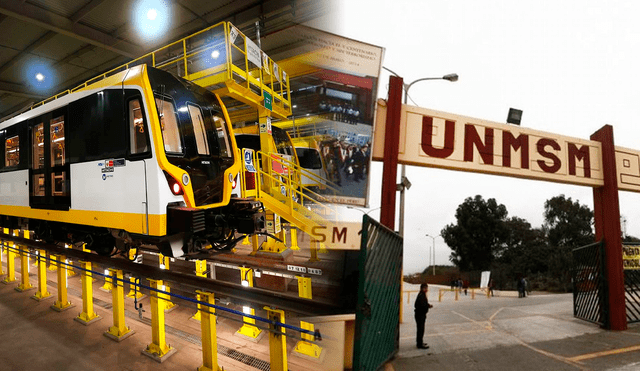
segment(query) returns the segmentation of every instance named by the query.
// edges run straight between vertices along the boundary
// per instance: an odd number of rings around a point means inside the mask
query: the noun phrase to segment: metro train
[[[132,248],[156,247],[163,255],[177,257],[232,248],[240,238],[236,234],[264,233],[264,209],[259,201],[232,197],[232,182],[242,166],[227,111],[219,97],[203,88],[164,71],[144,65],[139,65],[104,78],[79,90],[48,102],[0,123],[0,224],[3,228],[27,228],[35,232],[35,238],[48,242],[82,244],[101,255],[109,255]]]

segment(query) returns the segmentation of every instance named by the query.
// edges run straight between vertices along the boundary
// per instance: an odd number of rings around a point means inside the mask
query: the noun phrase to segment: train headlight
[[[189,175],[185,173],[185,174],[182,175],[182,182],[184,186],[187,186],[188,185],[190,180]]]
[[[229,182],[232,183],[233,183],[234,179],[234,178],[233,174],[229,173],[228,176]]]
[[[179,181],[175,179],[170,175],[166,172],[164,172],[165,175],[170,189],[173,194],[177,196],[178,195],[183,195],[184,193],[183,189]],[[184,180],[184,175],[183,177],[183,182]],[[188,181],[188,177],[187,175],[187,179]]]
[[[175,181],[172,185],[171,190],[174,195],[178,195],[182,193],[180,185],[176,182]]]

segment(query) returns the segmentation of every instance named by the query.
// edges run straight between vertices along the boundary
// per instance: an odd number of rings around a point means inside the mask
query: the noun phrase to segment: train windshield
[[[197,207],[222,201],[224,182],[223,176],[226,169],[233,165],[233,151],[229,136],[229,129],[216,96],[201,87],[154,68],[148,68],[149,79],[153,89],[161,127],[164,150],[169,162],[187,171],[191,178]]]

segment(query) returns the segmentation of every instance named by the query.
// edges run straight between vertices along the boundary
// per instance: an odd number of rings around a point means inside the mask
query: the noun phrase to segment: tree
[[[538,228],[532,228],[530,223],[524,219],[517,217],[512,217],[505,222],[508,233],[503,249],[496,257],[498,262],[502,268],[509,271],[509,276],[515,278],[519,275],[525,275],[546,272],[548,268],[548,262],[549,250],[546,238],[543,230]]]
[[[544,215],[545,220],[544,227],[550,245],[562,248],[571,249],[586,245],[594,242],[594,236],[592,228],[593,222],[593,212],[588,206],[582,205],[577,201],[573,201],[561,194],[546,201]]]
[[[592,228],[593,220],[593,213],[590,208],[562,195],[551,198],[546,201],[544,214],[545,222],[543,226],[551,249],[548,260],[549,268],[549,276],[557,277],[564,291],[568,291],[571,285],[572,249],[583,246],[594,242],[594,236]]]
[[[457,207],[456,214],[457,223],[448,225],[440,232],[443,238],[452,251],[449,260],[463,271],[489,269],[496,253],[503,249],[503,245],[508,233],[505,223],[508,213],[505,206],[497,203],[495,199],[491,198],[485,201],[479,194],[473,198],[469,197]]]

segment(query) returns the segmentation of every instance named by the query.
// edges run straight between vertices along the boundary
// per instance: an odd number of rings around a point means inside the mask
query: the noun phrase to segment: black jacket
[[[418,295],[414,304],[415,314],[426,315],[429,310],[429,303],[427,298],[426,293],[425,293],[421,291]]]

